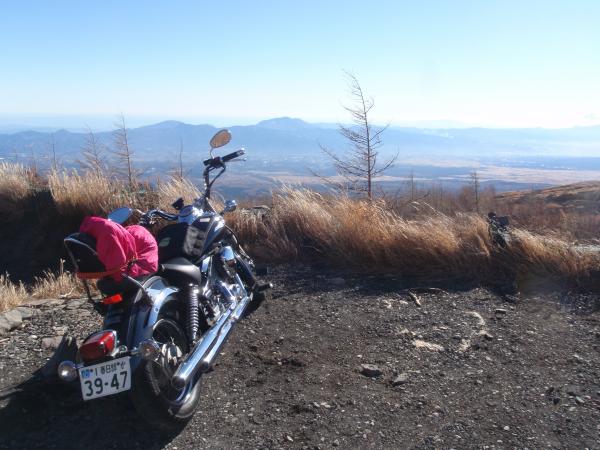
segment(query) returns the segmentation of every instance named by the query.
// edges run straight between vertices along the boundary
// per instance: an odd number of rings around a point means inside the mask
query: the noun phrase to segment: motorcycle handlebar
[[[206,167],[217,167],[221,166],[225,163],[230,161],[245,154],[245,150],[243,148],[232,153],[223,156],[219,156],[212,158],[208,159],[203,162]]]
[[[166,220],[175,221],[179,216],[175,214],[171,214],[161,210],[154,209],[142,214],[141,222],[150,224],[154,223],[153,221],[156,216],[160,217]]]
[[[215,166],[219,166],[221,162],[221,157],[215,157],[203,161],[204,165],[204,166],[209,167]]]
[[[172,221],[177,220],[178,216],[177,214],[173,214],[160,210],[155,210],[155,214],[162,218],[166,220],[170,220]]]
[[[225,162],[227,162],[231,160],[244,155],[245,154],[245,150],[243,149],[241,149],[229,154],[222,157],[222,161]]]

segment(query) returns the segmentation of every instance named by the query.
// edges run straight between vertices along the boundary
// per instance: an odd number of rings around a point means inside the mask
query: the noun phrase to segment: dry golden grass
[[[33,171],[29,168],[21,164],[2,162],[0,165],[0,210],[4,219],[9,218],[19,218],[23,207],[19,203],[31,196],[35,187],[36,177]]]
[[[172,210],[171,204],[182,196],[186,204],[190,204],[194,200],[200,196],[200,192],[193,182],[184,178],[172,177],[166,182],[159,182],[157,188],[158,202],[157,206],[162,209],[168,211]]]
[[[79,298],[85,295],[84,289],[82,283],[72,274],[64,270],[63,265],[62,259],[58,273],[54,273],[50,271],[45,271],[41,277],[35,277],[33,284],[27,287],[21,282],[16,283],[11,281],[8,274],[0,275],[0,312],[13,308],[19,305],[29,298],[58,298],[62,299]]]
[[[241,211],[231,216],[230,223],[254,254],[267,260],[285,261],[289,259],[322,260],[336,267],[397,274],[411,279],[434,281],[451,280],[486,280],[504,273],[517,273],[523,271],[542,277],[577,282],[589,276],[590,271],[600,267],[600,258],[592,254],[582,254],[574,250],[570,243],[555,236],[540,236],[521,230],[515,230],[512,243],[507,249],[499,249],[490,241],[485,220],[474,214],[461,213],[451,216],[432,212],[427,216],[408,220],[390,211],[383,202],[360,201],[343,196],[332,198],[307,190],[287,189],[273,197],[273,210],[265,219]]]
[[[31,295],[36,298],[78,298],[85,294],[82,283],[71,273],[64,270],[64,261],[61,260],[59,272],[56,274],[50,271],[45,271],[41,277],[35,277],[33,285],[31,287]]]
[[[27,291],[22,283],[16,283],[12,282],[7,274],[0,274],[0,312],[20,305],[28,296]]]
[[[123,206],[134,206],[137,202],[136,196],[128,191],[124,183],[118,180],[91,172],[81,174],[76,171],[52,171],[48,176],[48,185],[58,211],[61,214],[73,217],[81,217],[94,214],[105,214],[116,208]]]
[[[30,169],[20,164],[2,162],[4,163],[0,163],[0,195],[5,198],[15,202],[20,200],[29,195],[34,185],[34,178],[35,178]]]
[[[485,220],[479,215],[464,211],[470,209],[468,195],[433,194],[420,201],[405,202],[385,200],[365,201],[342,195],[327,196],[308,190],[287,188],[273,195],[271,201],[272,211],[264,217],[239,211],[227,216],[227,220],[252,255],[269,262],[300,260],[307,262],[323,262],[333,267],[399,275],[406,278],[430,281],[458,280],[485,281],[496,277],[518,273],[522,277],[557,280],[582,285],[589,284],[590,274],[600,268],[600,258],[594,254],[577,252],[565,236],[572,238],[574,234],[566,234],[563,230],[578,227],[591,234],[600,224],[600,219],[558,212],[557,219],[549,214],[547,205],[519,205],[530,215],[517,217],[512,241],[507,249],[499,249],[490,241]],[[190,180],[173,178],[154,187],[140,184],[140,190],[134,193],[128,191],[124,183],[103,175],[70,171],[53,171],[48,176],[48,185],[60,217],[80,218],[92,214],[105,214],[116,207],[127,206],[144,210],[157,206],[169,210],[172,202],[182,195],[188,204],[201,193]],[[29,170],[19,165],[0,164],[0,212],[6,212],[2,199],[13,202],[28,196],[37,180]],[[32,287],[33,296],[48,297],[82,294],[80,285],[71,275],[61,271],[58,275],[46,272]],[[5,291],[23,292],[23,286],[11,284],[6,277],[3,281]],[[485,208],[498,207],[491,192],[486,198]],[[496,210],[500,215],[511,211]]]

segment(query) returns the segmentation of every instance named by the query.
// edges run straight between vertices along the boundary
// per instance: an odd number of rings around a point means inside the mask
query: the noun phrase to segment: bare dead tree
[[[344,180],[343,184],[348,190],[366,193],[367,197],[371,199],[373,195],[373,182],[395,163],[398,157],[398,153],[383,164],[379,164],[378,159],[379,153],[378,149],[382,146],[381,135],[389,126],[377,128],[372,125],[370,113],[374,105],[373,99],[366,97],[356,77],[346,71],[348,81],[349,93],[352,102],[351,106],[344,106],[344,109],[350,113],[354,126],[339,125],[339,132],[349,141],[350,147],[343,156],[339,156],[331,149],[321,146],[321,150],[330,158],[339,177]],[[339,188],[339,183],[330,183]]]
[[[174,179],[179,181],[183,181],[184,177],[185,177],[186,173],[184,169],[183,158],[184,149],[183,142],[180,138],[180,144],[176,154],[176,165],[171,166],[171,167],[168,171],[169,175]]]
[[[179,154],[178,153],[179,158],[178,163],[179,161],[179,176],[180,180],[183,180],[184,175],[183,162],[183,143],[182,139],[180,139],[180,143]]]
[[[56,152],[55,137],[53,132],[51,135],[49,146],[49,148],[51,155],[51,170],[55,172],[58,170],[58,164],[59,164]]]
[[[77,163],[83,168],[93,173],[98,177],[102,176],[106,171],[105,146],[97,138],[89,126],[84,146],[82,149],[82,160],[77,159]]]
[[[35,148],[33,146],[31,149],[31,153],[30,164],[29,164],[31,172],[36,176],[38,175],[38,160],[37,156],[35,152]]]
[[[138,173],[134,167],[133,162],[133,151],[130,146],[129,141],[128,129],[127,129],[124,116],[121,114],[115,123],[115,129],[113,133],[114,143],[115,148],[114,148],[113,152],[117,159],[117,172],[126,178],[130,190],[134,190],[137,184]]]
[[[415,185],[414,172],[415,171],[411,170],[409,176],[410,197],[410,201],[414,201],[415,197]]]
[[[180,144],[178,152],[178,163],[177,167],[172,170],[172,176],[176,178],[180,181],[184,179],[183,155],[183,142],[180,138]]]
[[[473,190],[473,194],[475,206],[475,210],[479,215],[480,211],[480,179],[478,174],[476,170],[474,170],[470,175],[472,190]]]

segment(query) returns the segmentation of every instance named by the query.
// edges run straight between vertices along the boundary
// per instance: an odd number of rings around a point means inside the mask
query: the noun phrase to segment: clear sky
[[[246,123],[277,116],[299,117],[308,121],[346,121],[341,105],[347,99],[343,69],[353,72],[376,103],[375,119],[396,124],[420,121],[447,120],[487,126],[534,126],[557,127],[600,123],[600,1],[455,0],[439,1],[337,1],[133,1],[4,1],[0,13],[0,117],[33,115],[110,116],[120,113],[133,117],[170,118],[221,124]]]

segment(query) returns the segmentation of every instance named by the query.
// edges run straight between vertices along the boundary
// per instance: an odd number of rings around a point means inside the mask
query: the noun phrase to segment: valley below
[[[379,161],[386,161],[397,154],[398,160],[377,182],[380,188],[388,192],[404,191],[409,178],[413,178],[421,189],[429,189],[433,185],[440,185],[447,191],[458,190],[468,185],[471,174],[477,170],[482,186],[494,186],[497,192],[528,189],[600,179],[600,160],[597,156],[600,143],[600,126],[553,129],[533,128],[513,129],[473,128],[419,128],[390,126],[383,134]],[[229,127],[233,137],[229,149],[245,147],[247,162],[230,166],[221,188],[223,194],[248,197],[265,195],[283,185],[303,186],[323,190],[327,185],[315,173],[326,176],[335,176],[334,165],[321,149],[326,148],[343,157],[351,146],[339,132],[338,124],[331,123],[309,123],[296,118],[280,117],[261,121],[253,125],[233,125]],[[171,120],[128,129],[128,137],[134,165],[144,179],[153,183],[160,178],[164,179],[178,170],[178,164],[186,165],[185,175],[199,182],[203,160],[208,157],[208,140],[219,128],[208,124],[191,124]],[[0,162],[17,163],[33,166],[44,171],[57,162],[65,168],[82,170],[82,153],[93,143],[102,160],[110,166],[115,164],[115,133],[109,130],[82,130],[81,126],[69,129],[28,127],[4,128],[0,127]]]

